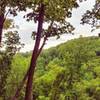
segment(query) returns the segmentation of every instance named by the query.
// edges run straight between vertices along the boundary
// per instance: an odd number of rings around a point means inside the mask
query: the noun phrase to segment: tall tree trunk
[[[24,77],[22,81],[16,91],[14,96],[13,96],[11,100],[17,100],[18,96],[19,96],[20,92],[24,85],[28,77],[29,70],[28,68],[27,72]],[[47,37],[45,37],[42,45],[38,52],[37,57],[37,59],[40,54],[45,44]]]
[[[20,92],[24,85],[26,80],[27,80],[29,71],[29,68],[23,79],[16,91],[14,96],[13,96],[11,100],[17,100],[18,96],[19,96]],[[40,54],[44,46],[47,39],[47,37],[44,37],[44,40],[38,52],[37,57],[37,59]],[[34,98],[33,97],[33,99],[34,99]]]
[[[4,14],[1,14],[0,17],[0,43],[1,45],[2,35],[3,28],[4,20]]]
[[[44,3],[43,5],[41,2],[40,6],[39,10],[40,8],[39,15],[38,24],[38,28],[36,38],[34,49],[32,55],[31,63],[30,64],[30,68],[28,76],[27,86],[26,87],[25,100],[32,100],[32,89],[33,77],[36,65],[37,57],[39,49],[41,38],[42,30],[43,26],[44,14]]]

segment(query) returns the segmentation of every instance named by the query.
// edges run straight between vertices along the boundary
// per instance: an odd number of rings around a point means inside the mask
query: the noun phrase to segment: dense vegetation
[[[9,100],[16,100],[17,98],[20,100],[24,99],[25,100],[63,100],[100,100],[99,77],[100,71],[99,64],[99,58],[100,54],[99,45],[99,38],[95,37],[87,38],[81,38],[77,40],[73,40],[48,50],[45,50],[41,53],[46,42],[48,38],[56,36],[58,40],[61,34],[69,33],[73,33],[74,27],[69,21],[68,23],[68,18],[71,18],[73,13],[73,9],[80,7],[80,2],[86,1],[88,0],[2,0],[0,3],[0,99]],[[27,13],[24,17],[28,21],[34,21],[33,24],[37,24],[36,31],[33,30],[32,34],[33,40],[34,38],[35,44],[32,53],[19,54],[17,53],[23,45],[20,41],[19,35],[17,31],[13,31],[12,28],[18,28],[14,24],[13,19],[9,19],[6,17],[10,14],[11,15],[16,16],[20,11],[24,11]],[[81,24],[88,24],[92,26],[92,31],[100,28],[100,0],[95,0],[95,4],[92,10],[87,10],[85,14],[83,15],[81,20]],[[32,12],[28,12],[27,8],[32,10]],[[44,24],[48,24],[47,27],[48,28],[44,27]],[[7,30],[6,33],[2,30]],[[5,38],[3,41],[3,34]],[[8,30],[11,29],[11,31]],[[21,95],[20,93],[21,90]]]
[[[33,89],[33,96],[34,100],[100,100],[100,58],[99,54],[100,48],[100,41],[99,37],[89,37],[85,38],[81,37],[78,39],[71,40],[67,42],[56,47],[51,48],[42,52],[38,60],[37,66],[35,70],[34,82]],[[18,85],[22,79],[27,69],[30,62],[31,57],[31,53],[22,53],[20,54],[16,54],[16,55],[13,60],[11,66],[11,70],[7,78],[6,82],[6,86],[4,87],[6,91],[5,92],[6,100],[10,100],[11,96],[13,96],[15,92]],[[21,94],[19,100],[23,100],[22,99],[24,95],[24,88],[21,92]]]

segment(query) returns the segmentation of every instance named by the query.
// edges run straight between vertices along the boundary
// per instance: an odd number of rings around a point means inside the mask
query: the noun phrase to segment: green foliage
[[[86,38],[82,38],[71,40],[63,44],[53,48],[46,50],[43,51],[39,58],[37,63],[37,67],[35,73],[33,89],[33,98],[37,100],[69,100],[67,99],[74,100],[76,99],[81,100],[99,100],[100,98],[100,58],[96,55],[96,51],[100,51],[100,39],[97,37],[88,37]],[[26,69],[27,71],[27,66],[29,63],[31,53],[27,53],[26,54],[16,55],[13,61],[12,68],[8,78],[7,81],[6,89],[8,90],[6,92],[8,97],[12,96],[10,95],[11,93],[13,94],[16,87],[21,80],[25,72]],[[24,89],[21,93],[20,97],[23,97],[24,93]]]
[[[75,28],[66,20],[72,16],[72,10],[75,8],[79,7],[78,0],[61,0],[63,1],[59,0],[42,0],[44,1],[38,0],[33,0],[33,3],[32,1],[33,6],[32,7],[33,11],[29,13],[25,16],[27,19],[27,21],[34,20],[34,22],[38,22],[39,20],[38,15],[39,17],[40,6],[42,3],[45,7],[44,16],[44,22],[42,23],[46,23],[48,24],[47,28],[43,28],[42,31],[43,29],[41,37],[46,37],[48,38],[53,36],[57,36],[57,39],[60,38],[60,35],[66,33],[64,34],[68,33],[72,33],[72,32]],[[33,32],[32,37],[33,35],[33,38],[34,40],[37,34],[37,32]]]
[[[38,87],[39,91],[36,88],[36,94],[38,94],[37,100],[39,100],[40,95],[41,96],[44,98],[43,96],[45,95],[45,98],[49,98],[49,100],[65,100],[69,98],[69,99],[74,100],[77,98],[79,100],[87,100],[94,99],[98,100],[99,96],[98,97],[99,92],[93,93],[93,94],[91,97],[87,91],[86,93],[87,88],[92,87],[93,87],[92,82],[93,81],[96,85],[97,87],[94,86],[95,90],[97,89],[95,88],[99,88],[99,76],[96,76],[97,78],[95,79],[95,74],[99,73],[100,71],[100,70],[96,71],[94,70],[97,69],[100,67],[100,63],[98,61],[100,60],[96,55],[95,51],[100,50],[100,39],[95,37],[90,37],[92,38],[83,38],[72,40],[68,42],[57,47],[56,46],[56,50],[58,54],[59,55],[55,55],[55,51],[54,54],[52,56],[52,62],[51,59],[48,65],[47,65],[48,67],[47,72],[40,78],[44,77],[46,78],[45,82],[39,78],[40,80],[40,82],[37,82],[39,83],[43,82],[42,83],[42,85],[40,84],[39,85]],[[54,67],[56,65],[64,69],[54,77],[55,75],[52,72],[53,76],[50,74],[47,78],[46,76],[48,71],[53,69],[56,72],[54,68]],[[51,75],[52,76],[52,78],[54,78],[52,82],[48,82],[50,83],[50,86],[46,87],[43,87],[43,86],[46,86],[46,82],[49,77],[50,80]],[[41,88],[39,88],[40,87],[44,88],[43,89],[43,91],[46,91],[47,94],[41,94],[42,90]],[[89,62],[90,64],[90,71],[87,66]],[[93,62],[94,60],[94,69],[91,67]],[[86,69],[84,69],[84,64],[86,64]],[[49,59],[49,55],[51,55],[50,51],[48,57]],[[96,61],[97,59],[97,65],[96,63],[95,59]],[[37,84],[36,82],[36,87],[37,85]],[[49,92],[49,93],[47,92],[48,90]],[[93,95],[97,94],[96,95],[96,96]],[[53,57],[54,55],[54,59]],[[89,85],[90,84],[92,85]],[[37,92],[38,91],[40,92]]]
[[[20,39],[18,34],[16,33],[18,32],[9,32],[5,34],[5,39],[4,43],[5,45],[4,46],[5,50],[0,50],[0,98],[1,96],[4,100],[6,97],[5,93],[6,91],[5,87],[6,83],[6,80],[8,76],[11,69],[11,65],[13,57],[20,49],[22,45],[20,42]]]
[[[28,64],[29,66],[30,58],[31,57],[26,58],[21,54],[16,54],[13,60],[12,59],[11,70],[9,73],[8,77],[6,81],[7,81],[6,84],[5,89],[6,87],[6,94],[5,92],[6,98],[7,99],[11,99],[11,97],[15,94],[16,90],[16,89],[19,85],[19,84],[23,78],[24,75],[27,70]],[[21,94],[23,97],[24,94],[22,90]],[[20,98],[22,98],[21,95]]]
[[[85,14],[83,15],[81,20],[82,22],[82,24],[87,24],[91,25],[93,29],[91,30],[94,31],[95,29],[99,29],[100,27],[100,12],[99,14],[100,10],[100,5],[99,7],[100,3],[100,0],[95,0],[95,4],[92,9],[93,10],[87,10]]]
[[[26,8],[31,6],[32,3],[31,2],[33,1],[29,0],[19,0],[21,1],[17,0],[4,0],[0,1],[0,15],[3,14],[7,15],[5,14],[7,10],[6,11],[6,7],[8,7],[8,11],[9,13],[14,15],[15,17],[17,15],[17,11],[26,11]]]

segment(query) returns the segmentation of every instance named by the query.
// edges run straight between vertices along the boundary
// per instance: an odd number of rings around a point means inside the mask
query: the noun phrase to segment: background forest
[[[100,100],[100,52],[99,54],[100,48],[100,38],[98,37],[87,37],[85,38],[81,37],[78,39],[71,40],[67,42],[56,47],[51,48],[43,51],[40,56],[38,60],[37,67],[36,67],[33,90],[33,94],[34,100]],[[27,67],[29,64],[31,56],[31,52],[26,52],[28,53],[20,53],[16,54],[13,60],[10,69],[11,67],[11,69],[8,76],[6,80],[6,84],[4,88],[0,87],[0,92],[4,89],[7,91],[3,92],[6,99],[6,100],[10,100],[11,96],[13,96],[16,90],[16,88],[23,77],[27,69]],[[21,92],[21,94],[19,100],[22,100],[24,93],[24,88]]]
[[[80,37],[77,39],[73,39],[66,42],[55,47],[48,49],[43,49],[49,39],[52,38],[60,39],[60,37],[66,35],[64,34],[68,34],[75,35],[76,34],[75,29],[76,29],[69,19],[72,18],[73,11],[79,8],[83,2],[87,1],[89,0],[2,0],[0,3],[0,100],[100,100],[100,33],[98,33],[98,36],[84,37],[80,32]],[[19,28],[21,25],[17,26],[15,22],[14,23],[14,19],[20,12],[24,12],[25,15],[23,15],[24,23],[26,23],[25,20],[28,22],[32,21],[32,25],[36,25],[32,32],[31,37],[33,41],[33,50],[25,53],[18,52],[24,47],[24,45],[21,40],[19,32]],[[87,9],[81,17],[80,25],[87,24],[91,26],[91,33],[100,28],[100,0],[95,0],[94,6],[91,9]],[[19,22],[23,21],[17,19]],[[29,41],[28,37],[27,39],[28,43]]]

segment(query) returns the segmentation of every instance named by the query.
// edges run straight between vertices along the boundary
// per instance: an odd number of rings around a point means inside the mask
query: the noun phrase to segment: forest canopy
[[[100,44],[100,40],[98,36],[88,37],[84,37],[81,35],[78,39],[74,39],[69,41],[65,43],[49,49],[45,50],[43,49],[47,42],[49,38],[56,37],[56,39],[60,39],[60,36],[66,34],[72,34],[75,29],[74,25],[68,20],[72,17],[74,9],[78,9],[81,5],[80,3],[88,0],[2,0],[0,3],[0,100],[99,100],[100,98]],[[18,52],[25,45],[21,41],[19,27],[22,25],[16,26],[16,23],[14,23],[14,19],[19,13],[24,11],[27,14],[22,17],[28,22],[32,21],[35,26],[36,24],[36,29],[32,31],[33,46],[33,50],[31,52],[23,53]],[[81,24],[89,24],[93,28],[91,32],[95,30],[100,28],[100,0],[95,0],[95,4],[91,10],[87,10],[83,15],[81,20]],[[9,19],[8,15],[13,17]],[[45,28],[44,25],[48,25]],[[22,21],[25,23],[25,20]],[[75,21],[77,21],[76,19],[75,17]],[[22,20],[17,20],[20,21]]]
[[[37,67],[36,67],[33,90],[33,94],[34,100],[68,100],[68,98],[74,100],[77,98],[77,100],[99,100],[100,98],[100,56],[97,56],[95,52],[100,51],[100,39],[97,37],[93,37],[87,38],[89,37],[85,38],[82,38],[71,40],[67,42],[56,47],[51,48],[43,51],[38,60]],[[10,99],[12,93],[12,95],[13,95],[19,82],[20,82],[23,76],[24,75],[30,60],[31,53],[21,53],[23,54],[18,54],[14,57],[11,69],[11,71],[7,79],[6,90],[6,97]],[[19,99],[20,100],[22,100],[24,95],[24,88]]]

